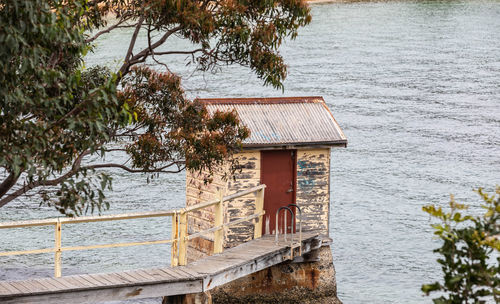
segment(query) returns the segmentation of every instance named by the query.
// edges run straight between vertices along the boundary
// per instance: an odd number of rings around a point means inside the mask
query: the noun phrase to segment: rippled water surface
[[[422,283],[431,282],[440,275],[432,250],[440,244],[433,240],[428,218],[420,209],[426,203],[446,204],[449,194],[454,193],[459,200],[472,204],[477,211],[478,198],[471,190],[482,185],[491,190],[500,180],[500,1],[435,1],[401,2],[385,2],[318,4],[312,6],[313,23],[302,30],[298,39],[285,45],[281,50],[289,65],[289,76],[285,84],[285,96],[320,95],[324,97],[350,141],[347,149],[334,149],[332,156],[332,195],[331,232],[339,295],[345,303],[431,303],[419,290]],[[116,172],[114,192],[109,194],[112,205],[111,213],[178,208],[184,205],[184,174],[164,176],[147,185],[144,177]],[[265,87],[247,70],[240,67],[225,68],[217,74],[192,74],[179,57],[172,60],[170,67],[184,76],[184,85],[190,97],[227,97],[282,96],[281,92]],[[153,246],[91,252],[63,253],[64,273],[111,271],[169,264],[168,246]],[[169,236],[169,218],[98,225],[90,224],[64,227],[63,244],[92,244],[114,240],[158,239],[160,235]],[[0,258],[0,279],[24,278],[30,275],[49,276],[52,272],[52,255],[44,254],[26,257]],[[0,249],[22,249],[52,246],[53,231],[43,228],[33,228],[28,231],[1,231]],[[123,31],[99,40],[96,52],[88,57],[87,65],[106,64],[117,68],[119,57],[123,56],[130,32]],[[0,209],[0,221],[16,219],[44,218],[56,215],[53,211],[26,200]],[[186,48],[182,41],[175,41],[168,49]],[[157,299],[134,303],[158,303]]]

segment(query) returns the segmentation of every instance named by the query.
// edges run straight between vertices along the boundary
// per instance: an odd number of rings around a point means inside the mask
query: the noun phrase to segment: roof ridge
[[[251,131],[250,136],[242,143],[244,148],[267,147],[279,147],[292,145],[297,146],[325,145],[332,146],[344,146],[348,143],[345,136],[322,97],[285,97],[263,98],[233,98],[211,99],[200,99],[201,103],[205,105],[210,114],[220,111],[235,110],[242,124],[248,127]]]
[[[301,103],[325,103],[325,102],[322,96],[298,96],[296,97],[261,97],[239,98],[197,98],[197,100],[205,104],[278,104]]]

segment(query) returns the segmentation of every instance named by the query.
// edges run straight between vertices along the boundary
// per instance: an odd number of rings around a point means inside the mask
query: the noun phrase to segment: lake
[[[500,179],[500,1],[393,1],[387,2],[326,3],[312,5],[313,23],[300,31],[299,37],[283,46],[282,53],[290,67],[284,93],[265,86],[248,70],[236,66],[224,68],[218,73],[192,73],[192,67],[185,67],[183,55],[170,60],[170,69],[182,75],[187,95],[193,97],[323,96],[349,140],[348,148],[332,149],[332,187],[331,238],[340,299],[347,303],[430,303],[432,298],[421,295],[420,286],[440,278],[440,269],[432,252],[440,243],[433,238],[429,217],[420,209],[426,204],[446,205],[452,192],[459,201],[470,204],[472,212],[479,213],[479,196],[471,190],[482,186],[491,191]],[[184,205],[184,174],[166,175],[147,184],[144,176],[126,174],[117,171],[113,191],[108,195],[113,207],[106,213],[116,213],[177,208]],[[150,246],[63,254],[63,273],[113,271],[169,264],[168,246]],[[64,245],[100,243],[113,239],[118,240],[158,239],[160,235],[170,236],[168,220],[154,219],[100,225],[90,224],[64,228]],[[0,279],[24,278],[30,275],[48,276],[52,274],[52,254],[0,258]],[[43,227],[26,230],[1,231],[0,248],[22,249],[52,247],[53,232]],[[98,40],[95,52],[87,57],[87,65],[104,64],[116,68],[125,51],[130,31],[120,31]],[[0,209],[0,221],[57,216],[53,210],[25,199]],[[188,47],[185,42],[175,40],[171,49]],[[158,300],[143,300],[132,303],[158,303]]]

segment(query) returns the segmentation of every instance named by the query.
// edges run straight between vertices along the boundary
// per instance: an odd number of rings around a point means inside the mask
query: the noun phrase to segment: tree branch
[[[8,191],[10,189],[15,185],[20,175],[20,174],[15,175],[12,171],[7,177],[0,185],[0,197],[4,196]],[[0,207],[4,206],[1,203],[0,202]]]
[[[128,71],[131,66],[137,63],[145,61],[146,57],[150,54],[150,50],[154,50],[161,45],[173,34],[183,28],[181,26],[177,26],[168,31],[157,41],[133,56],[129,60],[125,60],[124,64],[120,67],[118,75],[119,78],[123,77]],[[130,54],[131,56],[131,51]]]
[[[144,15],[142,15],[137,23],[136,27],[129,44],[129,47],[125,56],[124,65],[121,66],[127,68],[125,69],[120,68],[120,72],[118,76],[119,78],[126,74],[127,71],[130,66],[129,62],[132,55],[133,50],[140,30],[145,19]]]
[[[85,43],[89,43],[94,41],[95,40],[100,36],[104,34],[108,33],[117,28],[121,26],[120,25],[128,20],[127,16],[123,16],[117,23],[99,32],[95,35],[92,37],[85,40]]]
[[[4,198],[0,200],[0,207],[1,207],[20,196],[33,189],[40,186],[54,186],[77,173],[80,168],[81,162],[84,156],[85,156],[91,153],[87,150],[79,155],[75,160],[72,166],[71,170],[59,177],[51,180],[39,180],[23,186],[12,193],[8,195]]]
[[[87,166],[82,168],[83,169],[92,169],[113,168],[118,168],[126,171],[132,173],[178,173],[182,171],[185,167],[186,166],[178,167],[178,170],[172,170],[170,171],[165,169],[179,163],[180,162],[174,162],[160,168],[152,169],[133,169],[124,165],[120,164],[113,163],[99,164]]]
[[[91,92],[87,97],[87,98],[80,103],[78,104],[72,109],[59,119],[48,126],[47,131],[58,125],[63,122],[67,118],[73,115],[77,115],[78,114],[85,109],[85,105],[89,102],[93,100],[92,99],[96,94],[96,92]]]
[[[128,150],[121,148],[113,148],[111,149],[105,149],[106,152],[120,151],[125,152]]]
[[[151,24],[148,24],[147,36],[148,42],[149,53],[150,53],[153,60],[154,61],[158,64],[164,67],[170,74],[171,72],[169,68],[168,68],[167,64],[164,63],[159,61],[155,58],[154,50],[152,49],[151,40]]]
[[[200,49],[202,48],[191,51],[174,51],[158,52],[154,52],[151,54],[156,55],[164,55],[181,54],[185,54],[189,55],[194,54],[198,52],[204,52],[204,49]]]

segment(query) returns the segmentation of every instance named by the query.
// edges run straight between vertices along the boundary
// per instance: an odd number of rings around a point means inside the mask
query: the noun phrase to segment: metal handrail
[[[279,215],[282,210],[288,211],[291,215],[292,224],[291,229],[290,254],[287,258],[292,260],[294,256],[294,249],[298,247],[299,249],[299,255],[302,255],[302,213],[301,209],[297,204],[292,203],[285,206],[280,207],[276,212],[276,218],[275,241],[277,245],[279,242]],[[292,211],[291,207],[295,207],[299,212],[299,239],[297,244],[294,244],[293,240],[296,220],[296,214]],[[283,221],[284,227],[284,241],[287,241],[286,235],[287,237],[287,217],[285,212]]]
[[[296,204],[292,203],[287,206],[288,207],[295,207],[299,212],[299,239],[298,243],[300,244],[299,253],[299,255],[302,255],[302,217],[302,213],[301,208]],[[295,213],[295,219],[297,215]],[[292,227],[292,231],[293,229],[295,227]],[[294,221],[297,222],[297,220]]]
[[[0,223],[0,229],[9,228],[29,227],[40,226],[46,226],[55,225],[59,222],[62,224],[71,224],[91,222],[108,221],[128,219],[134,219],[155,217],[170,216],[174,215],[176,211],[174,210],[166,210],[164,211],[143,212],[133,213],[115,214],[111,215],[93,216],[86,216],[74,218],[54,218],[38,220],[15,221],[7,222]]]
[[[278,233],[279,228],[279,214],[281,210],[285,210],[290,212],[291,217],[292,221],[292,228],[293,226],[294,228],[294,214],[292,210],[288,207],[283,206],[278,209],[276,213],[276,220],[275,239],[276,243],[280,242],[279,241],[279,236],[278,238],[279,232]],[[287,241],[286,237],[287,233],[287,221],[286,212],[284,215],[284,241]],[[292,229],[291,234],[291,241],[293,245],[293,227]]]
[[[152,212],[146,212],[119,214],[98,216],[87,216],[75,218],[57,218],[37,220],[15,221],[0,223],[0,229],[19,228],[41,226],[55,226],[55,246],[52,248],[18,251],[12,251],[0,252],[0,256],[7,256],[46,253],[55,252],[55,277],[61,277],[61,255],[63,251],[87,250],[96,249],[172,243],[172,258],[171,262],[172,266],[185,265],[187,261],[186,252],[187,252],[186,243],[189,240],[199,235],[213,232],[217,233],[215,242],[219,244],[219,251],[222,251],[222,229],[227,226],[230,226],[247,221],[258,219],[255,224],[255,231],[254,238],[261,237],[261,220],[264,213],[263,206],[264,190],[267,186],[263,184],[258,186],[226,196],[222,196],[218,199],[204,202],[178,210],[171,210]],[[137,242],[103,244],[84,246],[62,247],[61,241],[62,237],[62,225],[93,222],[122,220],[157,217],[163,217],[166,216],[172,216],[172,239]],[[216,222],[216,226],[212,228],[203,230],[195,234],[187,235],[187,213],[204,208],[214,206],[219,210],[215,217],[222,221],[222,204],[226,201],[241,197],[251,193],[256,193],[256,213],[248,216],[228,223]],[[179,243],[179,252],[177,252],[177,243]]]

